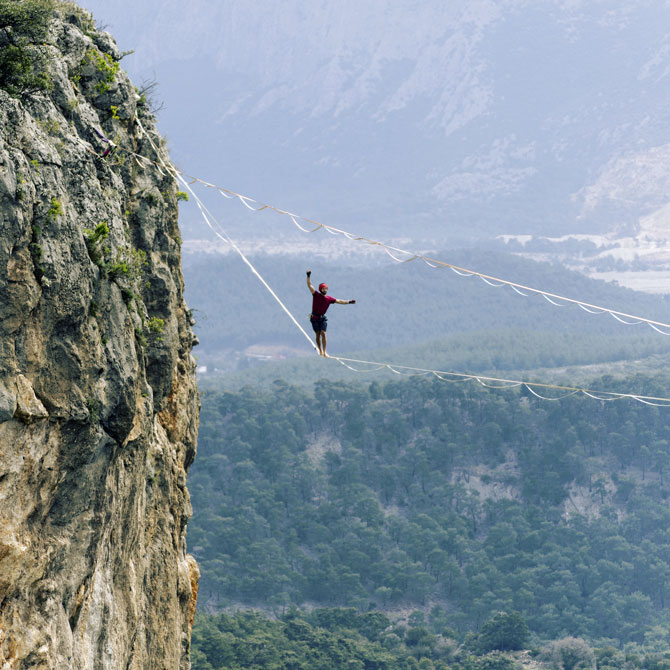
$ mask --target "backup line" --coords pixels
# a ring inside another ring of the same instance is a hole
[[[443,381],[461,382],[466,381],[474,381],[485,387],[493,389],[507,389],[524,387],[533,395],[543,400],[559,400],[577,394],[582,394],[593,399],[604,401],[610,401],[624,399],[632,399],[644,404],[660,407],[670,407],[670,398],[649,396],[639,394],[594,390],[584,388],[518,380],[514,380],[474,374],[441,371],[435,369],[406,366],[384,362],[355,359],[331,355],[329,358],[335,360],[352,371],[365,373],[387,369],[397,374],[416,375],[433,375]],[[557,397],[542,396],[537,389],[561,392],[562,396]],[[374,366],[361,368],[355,365]]]
[[[414,367],[376,361],[371,361],[335,356],[327,357],[356,372],[369,372],[386,369],[396,374],[409,376],[422,375],[432,375],[443,381],[475,381],[485,387],[499,390],[520,387],[526,388],[532,395],[542,400],[555,401],[574,395],[581,394],[593,399],[603,401],[611,401],[623,399],[631,399],[646,405],[658,407],[670,407],[670,398],[596,390],[520,380],[513,380],[473,374],[442,371],[435,369]],[[316,348],[309,335],[253,265],[223,229],[185,180],[184,175],[161,159],[158,149],[149,135],[137,120],[138,126],[150,143],[160,162],[149,161],[162,167],[184,185],[194,198],[206,224],[220,239],[231,245],[274,298],[314,349]],[[247,207],[256,211],[272,207],[265,205],[255,208],[245,201],[256,202],[249,198],[239,196]],[[537,389],[561,392],[561,397],[543,396]],[[529,290],[534,290],[487,276],[486,278]],[[149,160],[142,156],[129,152],[138,158]],[[588,304],[572,300],[583,306]],[[587,306],[599,309],[606,309],[591,305]],[[359,365],[368,366],[367,368],[355,367]],[[468,274],[479,274],[467,270]],[[535,290],[546,296],[544,292]],[[384,247],[381,243],[374,243]]]
[[[419,252],[412,252],[301,216],[270,204],[260,202],[250,197],[211,183],[171,166],[167,167],[160,157],[153,141],[149,139],[161,163],[119,146],[114,148],[133,156],[137,161],[146,161],[157,166],[161,170],[161,165],[180,181],[194,197],[199,207],[203,207],[201,202],[190,187],[194,182],[215,190],[228,200],[237,199],[248,209],[254,212],[269,210],[289,218],[296,227],[303,232],[312,233],[322,229],[333,235],[341,235],[349,240],[379,247],[396,262],[405,263],[420,260],[432,268],[448,268],[460,276],[474,276],[493,287],[508,286],[518,294],[526,297],[530,294],[540,295],[552,305],[562,307],[572,303],[590,314],[608,314],[624,325],[633,325],[646,324],[661,335],[670,335],[670,323],[663,322],[627,313],[566,296],[536,288],[429,257]],[[138,127],[148,137],[139,120],[135,119]],[[299,220],[313,227],[306,228],[299,224]],[[86,150],[100,158],[94,151],[85,146]],[[111,142],[97,131],[106,142]],[[240,250],[234,246],[236,252],[241,254]],[[214,229],[208,220],[207,225]],[[230,239],[224,239],[228,244]]]
[[[414,252],[396,247],[292,213],[269,204],[261,203],[249,197],[237,193],[229,189],[223,188],[189,175],[185,175],[191,180],[218,191],[227,199],[239,199],[250,211],[257,212],[269,210],[288,217],[299,230],[308,233],[312,233],[322,229],[333,235],[341,235],[349,240],[379,247],[395,262],[404,263],[420,260],[432,268],[448,268],[460,276],[472,276],[477,277],[488,285],[494,287],[508,286],[520,295],[527,297],[528,293],[540,295],[554,306],[561,307],[571,304],[576,305],[591,314],[608,314],[624,325],[646,324],[660,334],[670,335],[670,323],[655,320],[627,313],[548,291],[536,288],[429,257],[419,252]],[[305,228],[298,222],[299,220],[314,227]]]

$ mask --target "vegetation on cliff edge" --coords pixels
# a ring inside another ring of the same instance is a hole
[[[0,0],[0,87],[12,95],[16,96],[49,89],[51,84],[47,68],[47,55],[43,45],[47,38],[51,15],[55,7],[55,0]]]

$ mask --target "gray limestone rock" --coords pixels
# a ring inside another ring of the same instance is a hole
[[[15,416],[27,424],[29,424],[37,420],[48,418],[48,413],[41,401],[36,396],[32,385],[26,377],[20,374],[16,379],[16,403]]]
[[[13,417],[17,407],[17,402],[16,393],[10,390],[4,383],[0,382],[0,423],[11,420]]]

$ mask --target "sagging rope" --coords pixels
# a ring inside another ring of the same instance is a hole
[[[299,230],[309,233],[322,229],[333,235],[341,235],[350,240],[360,242],[380,248],[396,262],[405,263],[420,260],[432,268],[448,268],[460,276],[472,276],[477,277],[488,285],[494,287],[508,286],[521,296],[528,297],[524,291],[541,296],[551,304],[558,307],[563,307],[569,304],[576,305],[589,314],[608,314],[623,325],[633,325],[646,324],[661,335],[670,335],[670,323],[662,322],[608,308],[490,275],[426,256],[418,252],[413,252],[396,247],[325,224],[290,212],[269,204],[262,203],[250,197],[208,182],[170,166],[168,171],[183,184],[194,197],[200,208],[202,203],[188,186],[197,183],[216,190],[227,199],[237,199],[248,209],[255,212],[270,210],[284,216],[288,216]],[[159,163],[129,150],[116,146],[101,133],[94,129],[96,133],[104,141],[113,145],[114,149],[123,151],[142,161],[146,161],[159,167]],[[299,224],[298,219],[314,227],[305,228]],[[147,135],[139,121],[136,117],[137,126]],[[228,239],[223,239],[232,246],[232,242]],[[208,225],[217,234],[208,221]],[[233,247],[240,254],[240,249]],[[185,179],[189,179],[188,185]]]
[[[185,175],[192,183],[197,182],[207,187],[217,190],[227,199],[237,198],[248,209],[255,212],[270,210],[289,217],[298,229],[307,233],[312,233],[322,229],[334,235],[341,235],[350,240],[360,242],[381,248],[394,262],[405,263],[420,260],[432,268],[448,268],[460,276],[472,276],[477,277],[488,285],[494,287],[508,286],[521,296],[528,297],[527,292],[540,295],[554,306],[561,307],[571,304],[576,305],[590,314],[608,314],[624,325],[638,325],[644,323],[663,335],[670,335],[670,324],[626,313],[547,291],[483,273],[429,257],[423,254],[402,249],[319,222],[281,209],[272,205],[261,203],[249,197],[204,181],[190,175]],[[299,224],[299,220],[314,227],[306,228]]]
[[[194,198],[204,220],[210,229],[223,241],[229,244],[238,254],[252,272],[260,281],[289,317],[315,350],[316,346],[305,330],[246,256],[225,231],[221,225],[213,216],[192,189],[179,172],[171,165],[166,164],[160,156],[158,149],[139,121],[137,120],[138,127],[147,138],[165,170],[183,184],[188,191]]]
[[[370,372],[387,369],[396,374],[405,376],[432,375],[441,380],[451,382],[475,381],[485,387],[495,389],[506,389],[524,387],[534,396],[543,400],[555,401],[577,394],[582,394],[595,400],[610,401],[628,398],[646,405],[661,407],[670,407],[670,398],[646,396],[638,394],[598,391],[575,387],[571,387],[519,380],[511,380],[480,375],[450,372],[392,364],[384,362],[370,361],[334,356],[328,356],[354,372]],[[317,349],[309,335],[253,265],[229,236],[185,180],[184,174],[163,160],[158,149],[149,135],[137,119],[138,126],[151,145],[160,163],[130,151],[124,150],[140,161],[147,161],[157,166],[163,175],[161,165],[168,173],[183,184],[194,198],[206,224],[221,240],[229,244],[233,248],[270,293],[308,341],[313,349]],[[559,391],[563,394],[558,397],[541,396],[535,389],[543,389]],[[354,364],[372,366],[365,369],[357,369]],[[239,196],[245,205],[251,208],[243,196]]]
[[[582,394],[595,400],[610,401],[627,398],[635,400],[643,404],[660,407],[670,407],[670,398],[647,396],[637,394],[602,391],[598,391],[582,388],[492,377],[482,375],[441,371],[437,370],[399,365],[375,361],[370,361],[334,356],[327,357],[335,360],[350,370],[363,373],[380,371],[386,369],[396,374],[409,376],[424,375],[432,375],[443,381],[457,382],[474,381],[485,387],[495,389],[507,389],[524,387],[534,396],[543,400],[560,400],[578,394]],[[542,396],[536,389],[551,390],[561,392],[561,396],[555,397]],[[354,367],[361,364],[372,367],[361,368]]]

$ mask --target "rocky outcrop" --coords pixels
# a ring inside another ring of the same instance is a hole
[[[159,670],[190,667],[189,649],[198,577],[197,565],[185,552],[185,527],[191,511],[185,477],[195,454],[198,414],[190,316],[183,299],[176,183],[161,163],[169,160],[145,102],[119,67],[120,56],[111,36],[96,30],[89,16],[72,3],[57,2],[47,42],[52,90],[17,98],[0,89],[0,668]],[[110,146],[96,131],[113,141],[119,148],[101,156]],[[152,162],[138,160],[132,153],[148,157]]]

